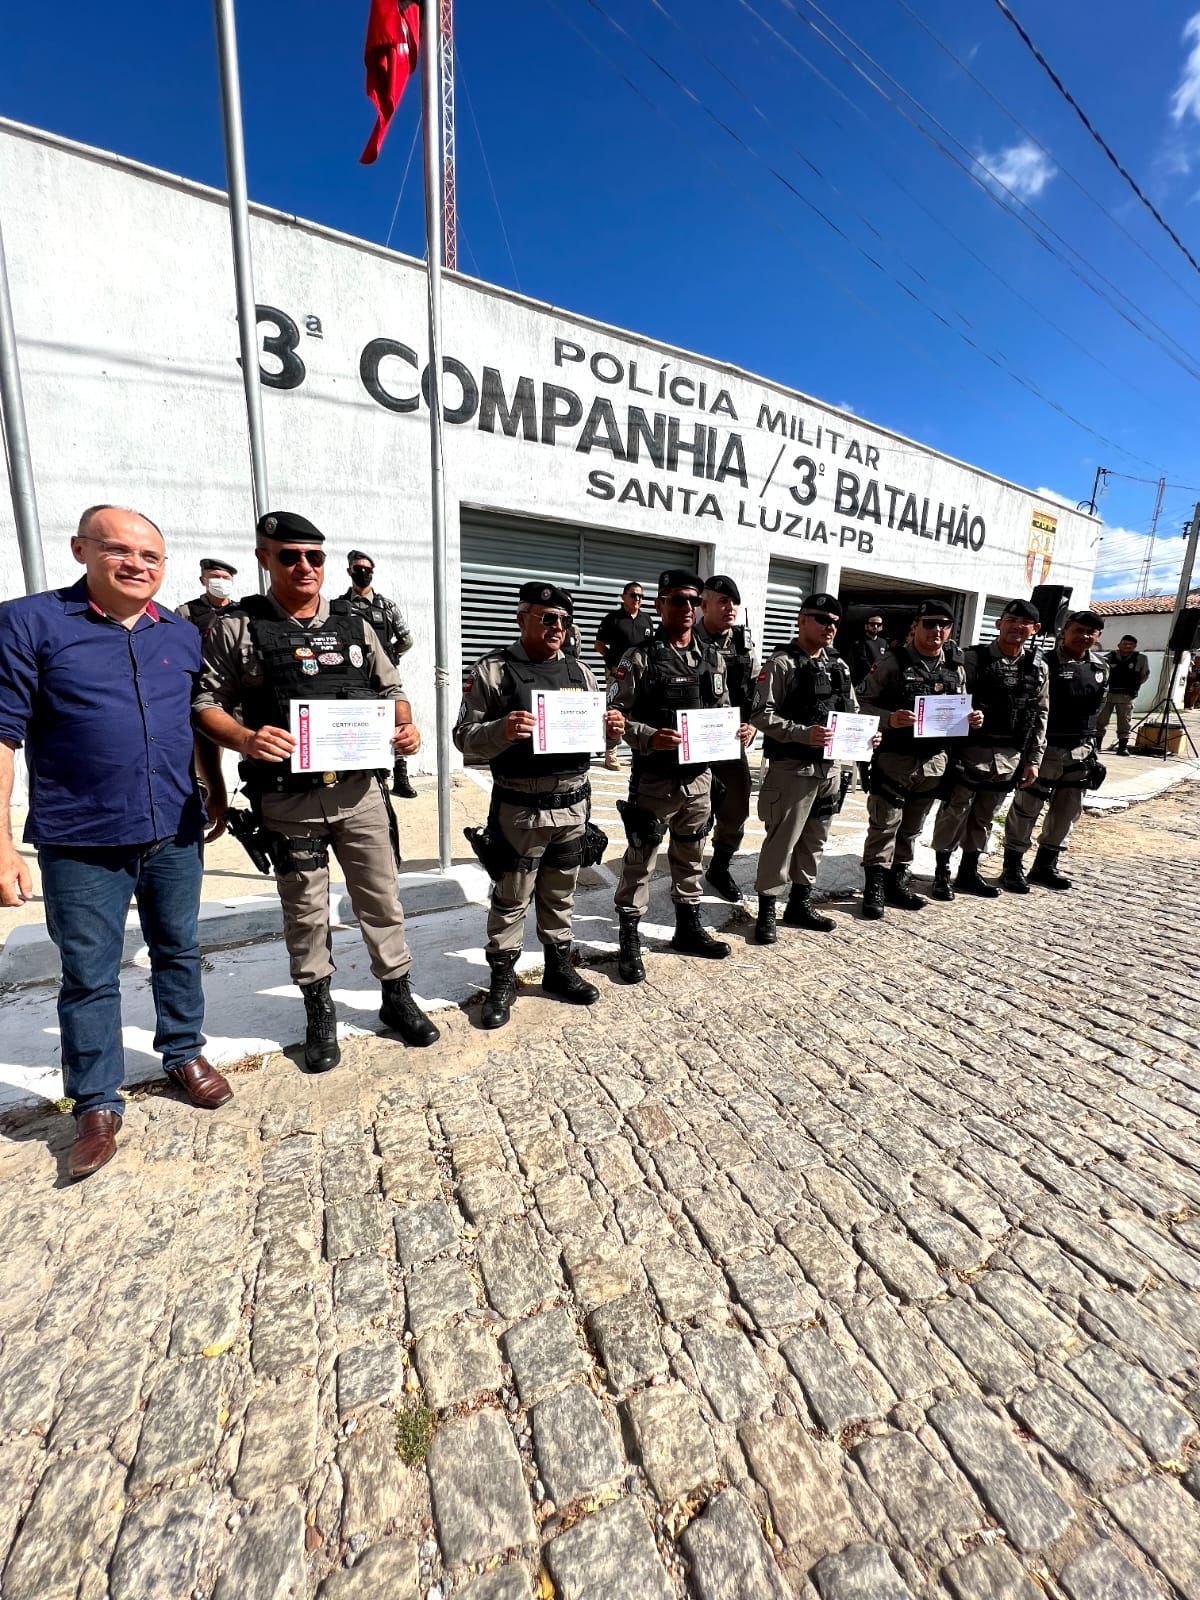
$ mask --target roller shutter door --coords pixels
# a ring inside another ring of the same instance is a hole
[[[616,607],[625,582],[640,580],[646,593],[644,608],[652,612],[658,572],[669,566],[697,568],[701,553],[694,545],[499,516],[463,508],[460,517],[461,609],[463,673],[486,652],[515,638],[519,586],[534,577],[545,578],[566,588],[573,595],[575,620],[583,639],[583,659],[599,673],[602,664],[592,647],[601,618]]]
[[[986,600],[980,620],[979,643],[989,644],[996,636],[999,618],[1008,602],[1006,598],[989,595]]]
[[[795,636],[796,619],[802,599],[813,592],[816,571],[815,566],[773,558],[769,562],[767,599],[763,632],[763,659],[775,650],[787,645]]]

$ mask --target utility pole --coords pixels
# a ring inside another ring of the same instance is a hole
[[[1166,481],[1165,476],[1158,480],[1156,499],[1147,543],[1139,576],[1138,597],[1144,597],[1148,592],[1155,545],[1157,526],[1164,494]]]
[[[46,579],[33,471],[21,382],[15,326],[11,303],[2,231],[0,231],[0,432],[6,456],[13,512],[26,592],[31,595],[45,589]]]
[[[1081,511],[1086,504],[1089,514],[1095,516],[1099,497],[1102,490],[1102,483],[1106,487],[1109,469],[1098,467],[1095,473],[1091,497],[1089,502],[1079,501],[1076,508]]]
[[[1185,531],[1187,544],[1182,565],[1176,599],[1169,626],[1168,641],[1173,634],[1179,619],[1187,607],[1200,533],[1200,502],[1197,502],[1189,527]],[[1164,658],[1156,699],[1160,702],[1170,699],[1176,665],[1175,654],[1168,646]]]

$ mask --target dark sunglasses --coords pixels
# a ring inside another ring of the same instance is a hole
[[[563,612],[543,612],[536,618],[544,628],[549,629],[557,627],[565,629],[568,625],[569,619]]]
[[[698,609],[701,603],[699,596],[693,595],[669,595],[664,597],[666,604],[673,607]]]
[[[324,551],[319,549],[299,549],[289,548],[279,548],[275,553],[277,558],[282,565],[289,569],[296,566],[301,560],[305,560],[311,568],[318,569],[324,565],[326,557]]]
[[[923,618],[918,620],[917,626],[934,630],[943,631],[951,629],[953,625],[951,621],[947,619]]]
[[[823,626],[836,626],[840,619],[830,614],[821,612],[807,612],[803,614]]]

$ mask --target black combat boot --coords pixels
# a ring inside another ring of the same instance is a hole
[[[601,997],[598,988],[580,977],[572,963],[572,951],[570,943],[545,943],[543,947],[545,960],[542,984],[543,991],[573,1004],[591,1005]]]
[[[999,898],[1000,890],[995,884],[984,879],[979,872],[980,852],[963,850],[955,885],[959,890],[983,898]]]
[[[740,902],[742,897],[741,892],[730,871],[733,851],[718,847],[713,853],[712,859],[705,874],[706,882],[723,898],[732,902]]]
[[[908,910],[920,910],[927,904],[925,898],[912,891],[910,868],[906,865],[887,868],[884,875],[884,899],[888,905]]]
[[[678,952],[713,959],[722,959],[729,956],[731,948],[728,943],[714,938],[702,924],[698,905],[687,903],[675,903],[675,931],[670,942],[672,948]]]
[[[754,938],[755,943],[761,945],[771,945],[777,942],[776,906],[778,901],[774,895],[758,894],[758,908]]]
[[[517,988],[514,969],[519,955],[518,951],[502,951],[485,955],[491,974],[489,991],[484,1000],[481,1012],[481,1024],[484,1029],[491,1030],[500,1028],[508,1023]]]
[[[1118,741],[1116,748],[1116,754],[1127,757],[1130,753],[1128,747],[1128,739],[1123,739]]]
[[[306,1032],[304,1044],[304,1065],[311,1072],[324,1072],[338,1065],[341,1056],[337,1040],[335,1009],[330,994],[330,979],[327,977],[300,987],[306,1010]]]
[[[392,794],[399,797],[409,799],[417,797],[417,792],[413,787],[408,775],[406,758],[400,757],[394,760],[393,779],[391,790]]]
[[[951,882],[951,851],[937,851],[935,855],[936,864],[931,889],[931,898],[943,902],[951,902],[954,898],[954,892]]]
[[[1024,872],[1023,863],[1024,851],[1013,847],[1006,847],[1004,851],[1003,866],[1000,882],[1001,888],[1010,893],[1019,894],[1029,894],[1029,886]]]
[[[646,976],[642,956],[638,929],[639,917],[636,912],[619,909],[619,948],[618,973],[623,982],[630,984],[641,984]]]
[[[864,865],[864,887],[862,897],[862,913],[865,920],[879,920],[885,916],[884,884],[885,868],[876,865],[870,866]]]
[[[1054,890],[1065,891],[1071,888],[1071,881],[1057,871],[1057,860],[1060,853],[1059,847],[1038,847],[1034,863],[1028,881]]]
[[[405,974],[399,978],[382,980],[382,1004],[379,1017],[386,1028],[399,1034],[408,1045],[416,1047],[430,1046],[440,1038],[440,1031],[419,1007],[412,993],[409,976]]]
[[[811,887],[803,884],[793,884],[790,889],[789,896],[783,919],[785,926],[799,928],[811,931],[828,932],[833,930],[835,926],[834,920],[813,910],[811,904]]]

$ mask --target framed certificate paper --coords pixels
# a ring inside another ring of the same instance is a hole
[[[549,691],[536,690],[533,695],[532,711],[534,718],[533,745],[537,755],[564,754],[589,754],[601,751],[605,748],[604,722],[606,707],[604,694],[599,692]]]
[[[829,726],[833,736],[828,752],[829,758],[835,761],[859,762],[871,760],[873,753],[873,740],[879,729],[879,717],[837,711],[830,713]]]
[[[692,709],[678,711],[679,731],[682,741],[677,753],[681,764],[724,762],[738,759],[742,747],[737,737],[737,731],[740,724],[740,713],[738,707],[721,707],[710,709]]]
[[[391,740],[395,730],[394,702],[390,700],[355,700],[328,699],[312,701],[294,700],[290,702],[291,731],[297,743],[291,757],[291,770],[296,773],[370,770],[390,768],[394,759]]]
[[[969,730],[967,719],[972,707],[971,695],[918,695],[914,706],[916,721],[913,731],[916,738],[948,738],[965,736]]]

